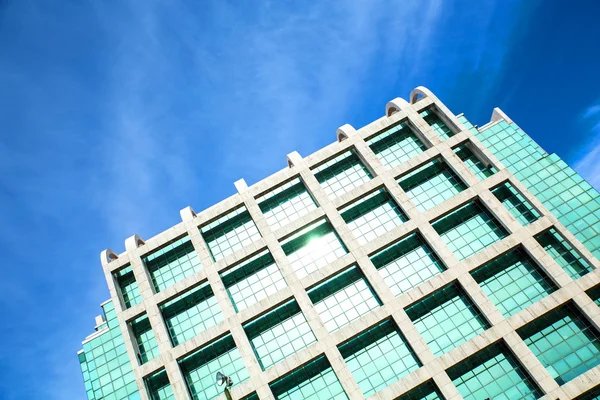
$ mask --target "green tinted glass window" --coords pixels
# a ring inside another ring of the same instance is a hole
[[[517,332],[559,385],[564,384],[592,368],[600,364],[600,334],[572,303],[567,304],[544,315],[533,321],[517,331]]]
[[[423,299],[406,309],[408,315],[421,335],[425,340],[435,356],[439,356],[451,350],[484,331],[490,326],[477,308],[459,286],[455,283],[441,289]]]
[[[367,141],[370,147],[384,165],[391,168],[401,164],[418,154],[428,149],[415,134],[405,121],[395,126],[386,130]]]
[[[489,346],[451,368],[447,371],[450,378],[458,389],[462,397],[466,400],[482,400],[487,398],[497,400],[532,399],[536,399],[544,395],[523,367],[519,363],[504,343],[500,342]]]
[[[401,177],[398,182],[405,192],[415,205],[417,209],[423,212],[441,203],[468,188],[445,162],[440,159],[437,159]]]
[[[287,285],[283,276],[276,264],[272,256],[268,251],[264,251],[235,267],[221,274],[221,278],[236,310],[238,312],[260,301],[286,287]]]
[[[433,109],[427,109],[420,114],[425,120],[427,123],[436,133],[442,140],[448,139],[450,137],[454,136],[454,132],[445,124]]]
[[[372,179],[372,175],[360,160],[357,154],[352,149],[313,169],[315,177],[318,181],[328,197],[332,199],[341,195],[351,190]]]
[[[413,351],[407,344],[395,323],[391,320],[386,320],[339,346],[340,352],[364,396],[367,397],[385,388],[421,366],[419,361]]]
[[[587,293],[594,302],[599,306],[600,306],[600,285],[598,285],[588,290]]]
[[[267,222],[273,230],[277,229],[295,220],[318,207],[306,189],[300,178],[296,178],[291,181],[284,184],[257,198],[258,205],[264,215]]]
[[[308,294],[328,331],[332,332],[345,326],[381,305],[380,301],[359,268],[355,266],[329,279],[310,290]]]
[[[122,296],[124,304],[124,308],[127,309],[136,304],[141,303],[141,295],[131,266],[127,266],[114,274],[117,285],[121,291]]]
[[[170,244],[159,250],[152,252],[143,259],[145,265],[150,274],[156,292],[159,292],[169,286],[199,271],[202,267],[197,254],[189,237],[185,237]]]
[[[179,362],[187,387],[189,393],[193,400],[211,400],[223,395],[223,388],[219,386],[215,383],[216,372],[220,372],[231,378],[234,387],[247,380],[249,376],[242,359],[239,350],[235,347],[235,343],[231,335],[228,335],[223,338],[213,343],[202,348]]]
[[[422,283],[445,270],[444,266],[438,257],[420,235],[416,234],[412,234],[406,238],[374,255],[371,260],[395,296],[405,292]]]
[[[439,391],[435,384],[430,380],[420,385],[406,393],[402,395],[395,400],[444,400],[444,398]]]
[[[244,325],[244,329],[249,339],[256,356],[262,369],[264,370],[284,360],[284,359],[316,342],[316,338],[295,299],[267,313],[256,320]]]
[[[600,385],[592,389],[575,398],[574,400],[600,400]]]
[[[473,255],[508,235],[508,233],[489,211],[478,200],[467,204],[454,211],[448,215],[434,222],[433,227],[459,260],[463,260]]]
[[[273,382],[270,386],[272,392],[276,400],[318,400],[322,399],[335,400],[342,400],[348,398],[344,392],[343,388],[325,356],[321,356]]]
[[[172,344],[176,346],[190,339],[222,321],[224,318],[211,287],[208,283],[205,283],[179,296],[160,306],[161,313],[168,329]]]
[[[214,261],[220,260],[260,238],[260,234],[256,226],[249,213],[245,207],[241,207],[231,212],[230,212],[200,229],[202,235],[210,251]]]
[[[293,269],[300,279],[319,269],[331,263],[347,253],[346,249],[331,225],[327,220],[320,220],[306,227],[283,241],[281,245]]]
[[[535,238],[546,251],[565,271],[573,279],[577,279],[591,271],[591,267],[554,228],[551,229],[536,236]]]
[[[385,190],[381,189],[364,197],[344,208],[340,212],[342,217],[360,244],[364,244],[391,230],[400,225],[409,219]]]
[[[476,280],[487,295],[506,318],[527,307],[556,290],[556,287],[541,268],[520,248],[518,248],[492,261],[472,272],[472,276]]]
[[[497,171],[491,164],[489,165],[480,160],[471,149],[469,145],[465,144],[459,146],[454,150],[456,154],[471,171],[481,180],[482,180],[492,175]]]
[[[138,389],[124,342],[123,338],[112,300],[103,304],[104,313],[106,318],[106,323],[100,326],[96,335],[83,343],[83,348],[78,354],[88,400],[104,400],[108,399],[127,400],[140,400]]]
[[[524,226],[533,222],[539,218],[540,214],[533,207],[509,182],[506,182],[492,190],[492,192],[495,196],[514,217]]]
[[[159,350],[148,316],[144,315],[130,322],[132,332],[138,348],[137,357],[140,364],[143,364],[159,355]]]
[[[147,387],[150,400],[173,400],[175,399],[166,371],[163,371],[156,373],[145,379],[146,387]]]

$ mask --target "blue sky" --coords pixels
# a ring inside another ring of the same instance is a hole
[[[475,124],[484,125],[497,105],[549,152],[556,152],[600,188],[600,81],[598,77],[600,29],[596,2],[530,1],[350,1],[312,4],[290,1],[232,2],[126,1],[0,1],[0,246],[3,256],[0,284],[0,392],[3,399],[85,399],[76,353],[83,338],[93,330],[94,319],[108,295],[98,256],[106,247],[122,252],[124,239],[136,233],[147,239],[179,221],[179,210],[190,204],[197,212],[234,193],[233,181],[244,177],[249,185],[286,166],[285,155],[295,150],[304,156],[335,140],[335,129],[347,122],[358,128],[383,115],[386,102],[397,96],[407,98],[411,88],[425,84],[456,113],[464,112]]]

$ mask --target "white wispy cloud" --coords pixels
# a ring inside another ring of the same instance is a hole
[[[574,165],[574,169],[584,177],[591,185],[600,191],[600,104],[595,104],[583,110],[581,119],[584,127],[589,129],[589,139],[577,156]]]

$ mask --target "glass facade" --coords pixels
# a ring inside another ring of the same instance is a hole
[[[442,140],[444,140],[454,136],[454,132],[444,123],[434,110],[430,108],[424,111],[420,114],[424,119],[427,123]]]
[[[353,150],[350,150],[313,169],[314,175],[330,200],[351,190],[372,179],[372,175]]]
[[[287,285],[283,276],[276,264],[272,256],[267,250],[220,274],[227,291],[230,299],[238,312],[260,301],[286,287]]]
[[[390,231],[408,220],[408,218],[388,193],[384,189],[380,189],[364,197],[344,208],[340,212],[342,217],[360,244],[364,244],[375,239],[379,236]]]
[[[316,342],[316,338],[313,333],[300,308],[295,300],[293,300],[267,313],[258,319],[245,325],[244,329],[249,339],[256,356],[263,370],[264,370],[282,361],[291,355]]]
[[[419,368],[421,364],[409,346],[395,323],[391,320],[386,320],[354,338],[339,346],[340,352],[365,397],[370,396],[402,378],[402,377]]]
[[[441,159],[437,159],[403,176],[398,182],[419,211],[423,212],[441,203],[466,189],[467,187],[450,167]]]
[[[296,178],[291,181],[284,184],[257,198],[258,205],[264,215],[267,222],[273,230],[275,230],[295,220],[318,207],[306,189],[300,178]]]
[[[536,399],[543,396],[543,392],[536,386],[534,382],[505,345],[501,342],[489,346],[451,368],[447,371],[450,378],[458,389],[461,395],[466,400],[495,399],[502,400],[527,399]]]
[[[565,271],[572,279],[576,279],[586,274],[592,270],[588,263],[573,249],[555,229],[551,229],[536,236],[538,242],[546,251]]]
[[[141,302],[142,298],[131,266],[127,266],[114,274],[114,277],[116,282],[116,286],[120,289],[124,307],[126,309]]]
[[[444,271],[445,267],[438,257],[419,234],[413,234],[408,237],[374,255],[371,260],[394,295],[397,296],[426,281],[436,275]]]
[[[520,329],[518,333],[532,351],[560,386],[590,369],[600,364],[600,333],[581,313],[572,303],[568,303],[547,313]]]
[[[216,373],[220,372],[231,378],[234,387],[247,380],[249,376],[239,352],[231,335],[228,335],[223,338],[215,342],[204,347],[180,361],[179,364],[185,380],[188,391],[193,400],[204,400],[213,399],[223,394],[223,388],[218,386],[215,381]]]
[[[600,195],[555,155],[548,155],[515,125],[501,120],[477,129],[461,116],[461,121],[513,174],[486,180],[503,166],[488,163],[485,150],[471,134],[450,139],[460,129],[438,104],[425,103],[427,108],[411,105],[440,138],[448,141],[457,157],[449,156],[443,143],[427,160],[374,177],[379,170],[369,154],[358,157],[365,142],[387,168],[398,166],[427,149],[421,127],[403,122],[384,128],[392,119],[383,118],[348,141],[308,157],[306,163],[272,177],[273,186],[249,188],[246,196],[219,205],[226,212],[213,221],[198,213],[196,225],[176,227],[199,230],[171,241],[163,234],[146,242],[147,253],[127,252],[103,261],[114,302],[103,304],[107,322],[97,318],[96,332],[88,337],[78,355],[89,400],[173,399],[180,382],[170,383],[168,375],[180,368],[190,399],[216,399],[224,390],[214,382],[217,371],[233,378],[235,399],[258,400],[258,393],[271,391],[275,399],[344,399],[355,396],[408,399],[437,399],[454,390],[450,383],[437,387],[438,378],[413,373],[423,365],[409,343],[426,343],[438,360],[427,361],[427,367],[443,363],[453,384],[464,399],[531,399],[556,395],[542,392],[531,378],[532,366],[512,343],[498,337],[493,344],[483,340],[496,308],[505,318],[528,323],[515,331],[542,364],[535,377],[570,385],[568,393],[581,394],[579,400],[599,397],[592,370],[600,364],[600,339],[593,303],[581,310],[573,301],[583,290],[600,307],[600,283],[595,272],[597,262],[559,224],[550,228],[535,221],[552,212],[594,255],[600,255]],[[524,228],[497,246],[491,246],[509,235],[494,201],[480,191],[491,193]],[[480,179],[474,198],[459,203],[455,196],[469,187],[458,173],[464,165]],[[317,205],[307,178],[312,173],[327,196]],[[245,367],[258,364],[264,387],[256,387]],[[534,239],[549,256],[537,261],[527,249]],[[575,281],[566,288],[558,268],[547,268],[551,257]],[[397,325],[394,319],[402,307],[416,329]],[[189,237],[209,250],[212,258],[200,260]],[[409,221],[403,209],[412,203],[423,214]],[[394,179],[403,190],[397,198],[386,191]],[[443,215],[433,208],[445,202],[457,205]],[[488,297],[490,306],[479,309],[472,299]],[[256,225],[272,230],[263,241]],[[158,350],[157,341],[168,340],[160,332],[167,332],[171,341]],[[487,248],[485,261],[471,257]],[[302,228],[281,229],[296,220]],[[472,277],[471,284],[463,289],[459,282]],[[531,192],[544,204],[543,208],[530,197]],[[324,274],[330,264],[335,262],[336,270]],[[432,227],[440,235],[426,238]],[[392,393],[380,391],[396,383]],[[240,249],[258,241],[262,246]],[[355,140],[358,147],[343,151]],[[322,332],[329,332],[325,342],[320,341]],[[220,310],[230,300],[237,315],[228,306]],[[118,320],[127,321],[122,332]],[[374,178],[373,185],[360,186]],[[544,307],[533,306],[544,300]]]
[[[315,308],[328,331],[332,332],[339,329],[366,314],[370,311],[380,306],[382,304],[359,268],[355,266],[346,271],[344,271],[313,288],[308,293],[309,297],[315,306]]]
[[[383,164],[389,168],[397,166],[408,160],[414,156],[428,149],[423,142],[422,142],[405,121],[395,126],[386,130],[367,141],[367,143]]]
[[[158,292],[179,281],[199,271],[202,267],[197,254],[189,238],[185,237],[172,243],[157,251],[151,253],[143,259],[145,265],[150,274],[155,291]]]
[[[449,351],[489,328],[489,324],[477,308],[458,284],[454,283],[445,287],[411,306],[406,309],[407,314],[436,357]]]
[[[523,249],[518,248],[492,261],[472,272],[473,277],[490,299],[506,318],[536,302],[557,289],[555,285],[542,269],[537,265]]]
[[[434,222],[433,227],[447,245],[459,260],[463,260],[475,254],[494,243],[509,235],[504,228],[489,211],[478,200],[467,204],[454,211],[448,215]]]
[[[271,390],[276,400],[318,400],[322,399],[335,400],[343,400],[348,398],[343,388],[325,356],[321,356],[314,360],[270,384]]]
[[[199,334],[209,328],[223,321],[223,315],[218,305],[217,300],[213,293],[212,289],[207,282],[188,292],[182,294],[160,306],[160,310],[168,330],[172,344],[175,346],[184,342]]]
[[[200,229],[202,235],[215,262],[229,255],[260,238],[260,234],[256,226],[249,213],[245,207],[242,207],[230,212]]]
[[[302,278],[323,267],[331,263],[347,253],[347,250],[341,241],[331,225],[327,220],[321,220],[306,227],[285,240],[280,244],[298,278]]]

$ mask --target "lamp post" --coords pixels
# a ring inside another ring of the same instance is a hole
[[[229,389],[232,385],[232,379],[229,377],[225,375],[220,372],[217,372],[216,377],[216,381],[219,387],[225,385],[224,392],[227,399],[228,400],[232,400],[232,398]]]

